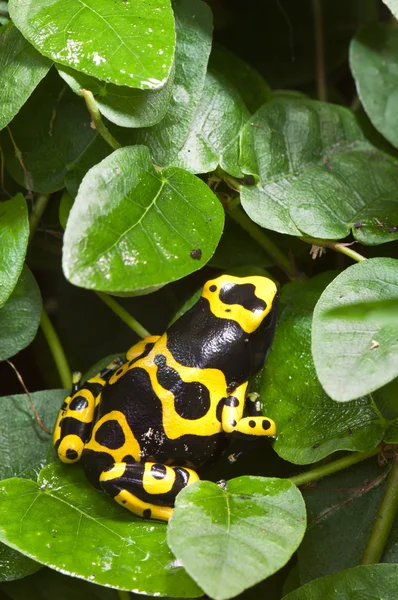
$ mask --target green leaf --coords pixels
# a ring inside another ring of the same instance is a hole
[[[230,598],[271,575],[286,564],[300,543],[305,531],[306,521],[305,505],[298,489],[288,481],[280,479],[245,476],[228,481],[225,490],[212,482],[202,481],[185,488],[177,497],[174,513],[168,528],[168,542],[173,552],[182,563],[187,571],[209,597],[219,600]]]
[[[314,312],[312,338],[312,350],[317,374],[324,389],[334,400],[345,401],[360,397],[379,388],[398,376],[398,324],[386,324],[377,320],[362,321],[333,318],[326,314],[333,308],[357,303],[365,299],[369,301],[398,300],[398,260],[387,258],[373,258],[353,265],[337,276],[324,292],[318,302]]]
[[[173,6],[175,14],[177,38],[175,56],[175,73],[171,100],[166,114],[162,121],[153,127],[137,130],[111,129],[117,139],[124,145],[142,144],[149,147],[153,161],[160,166],[172,165],[175,158],[184,145],[189,133],[191,123],[198,105],[204,85],[208,60],[211,48],[212,24],[212,16],[209,7],[200,0],[173,0]]]
[[[398,0],[383,0],[383,1],[388,7],[395,17],[398,18]]]
[[[159,122],[165,115],[168,108],[173,87],[174,73],[173,68],[166,83],[162,88],[155,90],[148,90],[136,89],[107,83],[65,67],[58,67],[58,71],[61,76],[76,94],[81,95],[81,89],[90,90],[93,94],[100,112],[113,123],[122,127],[142,127],[151,126]]]
[[[154,287],[179,279],[203,266],[213,254],[221,236],[224,219],[224,212],[217,198],[203,182],[185,171],[171,167],[159,173],[151,163],[148,148],[135,146],[119,149],[88,172],[80,187],[78,195],[71,210],[64,237],[63,268],[66,276],[73,284],[86,288],[114,292],[132,292],[140,294],[150,291]]]
[[[266,268],[272,265],[273,261],[261,246],[255,242],[247,232],[230,217],[226,214],[225,221],[225,228],[219,244],[214,254],[209,263],[210,266],[222,269],[229,270],[235,267],[248,265]]]
[[[63,188],[65,175],[76,166],[98,137],[98,133],[90,126],[90,116],[83,101],[75,95],[54,71],[50,73],[37,88],[8,128],[21,155],[22,165],[16,152],[8,131],[4,129],[0,138],[4,153],[6,167],[14,179],[29,190],[44,193],[50,193]]]
[[[24,196],[18,193],[13,199],[0,203],[0,308],[6,302],[15,286],[22,270],[27,248],[29,233],[28,211],[26,202]]]
[[[27,557],[3,544],[0,543],[0,582],[12,582],[10,581],[21,579],[37,571],[43,567],[40,564],[32,560]]]
[[[387,138],[394,146],[398,148],[398,89],[397,82],[398,60],[398,33],[394,25],[385,23],[372,23],[361,29],[351,43],[350,52],[350,65],[356,84],[359,97],[366,112],[375,128]]]
[[[166,527],[164,523],[139,519],[120,506],[109,497],[91,487],[80,468],[53,463],[41,471],[38,483],[21,479],[10,479],[2,482],[0,489],[0,512],[4,516],[0,533],[0,540],[30,557],[58,571],[102,585],[153,595],[161,595],[181,597],[196,597],[203,594],[187,575],[182,567],[178,566],[166,543]]]
[[[18,0],[10,0],[9,9],[11,18],[23,35],[44,55],[61,64],[97,78],[118,85],[144,89],[155,89],[165,84],[172,65],[175,41],[175,36],[172,9],[169,0],[136,0],[132,2],[116,2],[110,3],[106,0],[69,0],[66,5],[62,0],[27,0],[22,3]]]
[[[371,598],[373,600],[396,600],[398,569],[398,565],[382,565],[378,565],[360,566],[325,577],[320,578],[307,584],[284,597],[284,600],[336,600],[347,600]]]
[[[8,359],[30,344],[36,335],[39,324],[42,305],[40,291],[34,278],[27,266],[25,265],[14,289],[8,300],[0,310],[0,361]]]
[[[334,273],[326,272],[307,281],[290,283],[283,287],[281,293],[281,311],[274,341],[263,372],[260,392],[264,413],[275,420],[278,434],[273,448],[283,458],[295,464],[313,463],[339,450],[364,451],[373,449],[382,440],[385,424],[369,396],[344,404],[336,403],[326,394],[317,378],[311,352],[311,326],[314,307],[324,289],[333,277]]]
[[[50,600],[55,598],[59,600],[100,600],[117,600],[117,595],[113,590],[64,575],[53,570],[45,568],[41,568],[40,572],[22,581],[16,581],[2,586],[2,589],[11,600]]]
[[[67,220],[68,220],[70,211],[73,205],[74,201],[73,197],[66,191],[62,195],[59,206],[59,220],[62,227],[64,229],[66,228]]]
[[[39,471],[45,464],[48,451],[52,446],[52,436],[42,430],[38,424],[30,403],[26,394],[15,395],[0,397],[0,410],[2,417],[0,424],[0,438],[2,442],[0,450],[0,480],[12,477],[20,477],[30,479],[36,479]],[[32,402],[43,424],[51,431],[63,400],[69,392],[65,390],[45,390],[31,393]]]
[[[241,167],[244,172],[258,176],[260,182],[255,186],[244,186],[241,197],[243,208],[254,221],[263,227],[294,235],[305,233],[314,237],[340,239],[352,231],[354,237],[363,243],[378,244],[398,238],[398,233],[392,226],[398,219],[398,205],[395,194],[398,183],[398,168],[388,156],[378,151],[365,139],[353,113],[343,107],[304,99],[279,99],[264,105],[243,128],[241,138]]]
[[[258,71],[240,57],[225,48],[219,44],[214,43],[210,57],[209,66],[226,77],[235,87],[239,93],[247,107],[252,113],[259,109],[262,104],[272,99],[272,94],[270,89],[265,81]]]
[[[4,128],[14,117],[29,97],[38,84],[47,73],[52,63],[37,52],[21,34],[14,25],[10,24],[6,27],[2,26],[0,34],[0,130]]]
[[[239,166],[239,134],[242,127],[249,117],[249,112],[238,93],[225,77],[215,72],[208,71],[202,94],[185,143],[173,161],[173,165],[184,168],[193,173],[206,173],[214,170],[219,165],[230,174],[236,177],[242,177],[243,174]]]
[[[327,312],[328,316],[335,317],[342,319],[353,320],[382,321],[387,324],[398,324],[397,299],[392,299],[390,300],[382,300],[367,302],[360,302],[353,304],[341,306],[338,306]]]

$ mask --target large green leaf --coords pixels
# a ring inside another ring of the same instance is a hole
[[[185,143],[173,161],[173,165],[178,166],[194,173],[205,173],[215,170],[218,165],[233,176],[239,177],[244,176],[239,166],[239,133],[250,114],[239,94],[226,78],[216,72],[208,71],[200,100]]]
[[[174,73],[173,69],[166,83],[162,88],[155,90],[145,90],[110,84],[66,67],[58,67],[58,72],[76,94],[81,95],[81,89],[90,90],[95,97],[97,105],[101,113],[112,122],[123,127],[140,127],[151,126],[157,123],[165,116],[171,97],[173,87]]]
[[[234,597],[245,589],[268,577],[285,565],[299,545],[305,531],[306,521],[305,505],[298,489],[287,480],[246,476],[227,481],[225,489],[211,482],[203,481],[184,489],[177,497],[175,510],[168,529],[168,542],[173,552],[208,596],[217,600]]]
[[[397,77],[398,67],[398,33],[394,25],[385,23],[372,23],[361,29],[351,43],[350,52],[350,64],[356,83],[359,97],[366,112],[375,128],[387,138],[394,146],[398,148],[398,81]]]
[[[264,413],[276,421],[278,433],[274,448],[282,458],[296,464],[306,464],[316,462],[338,450],[365,451],[374,448],[382,439],[385,426],[384,420],[375,408],[370,397],[362,398],[343,405],[334,401],[326,394],[317,378],[311,352],[311,326],[314,307],[324,289],[334,277],[335,273],[324,273],[307,281],[290,283],[281,288],[281,311],[274,341],[263,374],[260,392]]]
[[[160,173],[153,168],[147,147],[136,146],[121,148],[90,170],[80,186],[78,195],[71,210],[64,237],[63,267],[66,277],[73,283],[81,287],[117,292],[145,293],[155,286],[160,286],[184,276],[202,267],[212,256],[222,233],[224,218],[223,209],[217,198],[203,182],[187,172],[173,167],[165,169]]]
[[[0,582],[8,582],[24,578],[42,568],[40,564],[34,561],[20,553],[5,545],[0,542]]]
[[[262,104],[272,99],[272,92],[263,78],[258,71],[240,57],[215,42],[212,48],[209,62],[209,66],[225,76],[235,87],[248,108],[252,113],[259,109]]]
[[[21,160],[16,152],[9,132],[5,129],[1,134],[0,140],[3,148],[6,166],[13,178],[27,189],[43,193],[52,192],[63,188],[65,175],[75,168],[96,140],[98,133],[91,127],[89,114],[83,101],[75,95],[54,71],[50,73],[37,88],[10,125],[9,129],[15,144],[20,152]]]
[[[0,39],[0,130],[4,128],[14,117],[26,101],[41,80],[47,73],[51,65],[50,61],[38,53],[21,34],[14,25],[10,24],[1,28]]]
[[[397,592],[398,565],[370,565],[368,566],[361,566],[315,580],[285,596],[283,600],[363,600],[367,599],[378,600],[396,600]]]
[[[166,166],[171,165],[186,141],[194,115],[200,99],[205,80],[208,60],[211,48],[212,24],[212,16],[209,7],[200,0],[173,0],[176,23],[176,32],[175,73],[171,100],[166,114],[162,121],[153,127],[134,130],[118,129],[114,131],[116,138],[125,145],[136,144],[142,144],[148,146],[153,160],[158,166]]]
[[[312,339],[312,350],[317,374],[324,389],[334,400],[345,401],[360,397],[379,388],[398,376],[398,325],[377,320],[356,321],[330,316],[329,311],[335,307],[353,304],[365,299],[369,301],[398,299],[398,260],[387,258],[373,258],[351,266],[339,275],[326,289],[319,300],[314,312]]]
[[[29,233],[28,210],[24,196],[19,193],[13,199],[0,203],[0,307],[6,302],[16,284],[22,270],[27,248]]]
[[[31,343],[35,336],[39,325],[40,317],[42,306],[40,291],[34,278],[27,266],[24,266],[23,270],[13,291],[5,304],[0,310],[0,360],[5,360],[13,356]]]
[[[113,590],[81,580],[67,576],[50,569],[42,568],[40,572],[24,580],[5,584],[0,589],[12,600],[53,600],[55,597],[58,600],[80,600],[117,600],[117,595]]]
[[[10,0],[9,5],[10,16],[17,27],[22,33],[40,52],[54,61],[111,83],[144,89],[155,89],[164,85],[172,65],[175,41],[174,23],[170,0],[136,0],[132,2],[109,2],[105,0],[70,0],[66,3],[61,0]]]
[[[41,471],[38,482],[15,478],[3,481],[0,487],[0,510],[3,517],[0,532],[0,540],[30,557],[56,570],[102,585],[154,595],[163,595],[175,597],[198,597],[203,593],[188,576],[182,567],[178,566],[166,543],[166,527],[164,523],[146,521],[134,516],[115,502],[108,496],[94,489],[87,481],[81,469],[54,462]]]
[[[398,231],[390,227],[392,220],[398,221],[398,203],[396,199],[396,190],[398,183],[398,168],[388,156],[379,152],[366,140],[352,113],[343,107],[304,99],[281,99],[264,104],[243,128],[241,138],[241,167],[244,172],[259,177],[259,182],[254,186],[244,186],[242,192],[242,205],[252,220],[264,227],[299,236],[301,231],[314,237],[338,239],[347,236],[351,230],[355,238],[364,243],[375,244],[386,242],[398,237]]]
[[[17,395],[0,397],[0,410],[2,417],[0,424],[0,439],[2,440],[0,450],[0,480],[16,476],[35,480],[40,469],[44,466],[49,448],[53,446],[51,436],[40,428],[37,422],[28,398],[25,393]],[[31,398],[42,423],[51,431],[63,400],[68,392],[64,390],[46,390],[32,393]]]

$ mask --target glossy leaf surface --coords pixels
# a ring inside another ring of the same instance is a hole
[[[5,360],[13,356],[31,343],[35,336],[38,328],[42,306],[40,291],[34,278],[27,266],[25,266],[12,293],[5,304],[0,310],[0,360]]]
[[[57,462],[47,466],[41,472],[37,483],[17,478],[3,481],[0,487],[0,510],[5,517],[0,533],[1,541],[52,568],[98,584],[155,595],[165,595],[175,597],[199,597],[202,593],[181,567],[177,566],[166,542],[166,527],[164,523],[145,521],[134,516],[115,502],[108,496],[96,490],[89,484],[80,468],[67,466]]]
[[[17,27],[22,33],[41,53],[56,62],[114,84],[149,89],[161,87],[165,84],[172,64],[175,40],[173,16],[169,0],[136,0],[132,2],[114,2],[110,3],[106,0],[69,0],[66,5],[62,0],[10,0],[9,5],[10,16]]]
[[[157,123],[164,117],[170,102],[174,78],[174,68],[163,88],[156,90],[145,90],[110,84],[66,67],[59,67],[58,71],[61,76],[76,94],[81,95],[81,89],[90,90],[93,94],[100,112],[110,121],[122,127],[140,127],[151,126]]]
[[[174,514],[168,527],[168,542],[173,552],[182,563],[188,572],[210,597],[218,600],[234,597],[247,588],[264,579],[282,567],[287,562],[298,546],[305,531],[306,521],[305,505],[297,488],[287,480],[246,476],[228,481],[225,490],[216,484],[204,480],[187,487],[178,495]]]
[[[40,55],[21,34],[13,24],[1,28],[0,39],[0,130],[4,128],[14,117],[26,101],[41,80],[47,74],[52,62]]]
[[[385,426],[384,420],[375,408],[370,397],[364,397],[343,405],[334,401],[326,394],[318,380],[311,352],[311,326],[314,307],[324,289],[335,276],[334,272],[322,274],[308,281],[289,283],[282,288],[280,302],[280,313],[275,338],[263,374],[260,392],[264,413],[277,423],[278,435],[274,445],[275,451],[284,459],[296,464],[304,464],[313,463],[339,450],[366,451],[375,447],[382,439]]]
[[[126,147],[118,150],[88,172],[80,187],[78,195],[71,210],[64,237],[63,265],[65,276],[75,285],[107,291],[144,293],[152,288],[180,278],[198,269],[206,263],[214,252],[222,232],[224,217],[223,210],[217,198],[203,182],[185,171],[171,167],[159,173],[152,165],[148,150],[143,147]]]
[[[397,82],[398,60],[398,33],[393,24],[381,23],[373,23],[361,29],[350,45],[350,66],[355,79],[359,98],[374,127],[397,148],[398,146],[398,86]]]
[[[215,170],[218,165],[231,175],[238,177],[244,176],[239,166],[239,133],[250,114],[239,94],[226,78],[216,72],[208,71],[201,97],[186,140],[177,157],[173,160],[173,164],[194,173],[205,173]]]
[[[22,194],[18,194],[10,200],[0,203],[0,308],[7,300],[14,288],[21,273],[26,253],[29,233],[28,211],[26,201]]]
[[[322,385],[332,398],[339,401],[351,400],[371,392],[392,380],[398,375],[398,325],[373,320],[363,321],[341,319],[328,316],[327,312],[333,308],[356,303],[365,298],[369,301],[398,299],[398,260],[387,258],[374,258],[353,265],[340,274],[326,289],[319,300],[314,312],[312,336],[312,350],[317,374]]]
[[[160,123],[152,127],[133,131],[117,129],[115,136],[123,145],[136,144],[146,145],[150,150],[153,161],[161,167],[171,165],[187,139],[191,124],[203,90],[211,46],[212,22],[212,15],[208,6],[200,0],[174,0],[173,5],[176,23],[176,33],[175,70],[172,97],[165,116]]]
[[[266,228],[294,235],[307,234],[315,237],[337,239],[346,237],[351,231],[356,239],[366,244],[379,244],[398,238],[398,232],[390,229],[391,223],[382,221],[398,218],[398,207],[395,197],[395,191],[398,184],[398,167],[385,155],[376,150],[364,137],[352,113],[343,107],[305,99],[299,100],[280,99],[263,105],[243,128],[241,139],[241,167],[244,172],[259,177],[259,183],[254,186],[243,186],[242,203],[244,209],[255,222]]]
[[[4,129],[0,139],[4,153],[6,166],[13,178],[27,189],[42,193],[49,193],[63,188],[65,176],[74,169],[95,142],[98,134],[90,125],[91,119],[84,102],[74,94],[55,72],[50,72],[48,76],[43,80],[10,125],[9,128],[15,144],[21,154],[22,164],[18,157],[8,131]]]
[[[398,575],[398,565],[370,565],[356,567],[336,574],[321,578],[309,583],[295,591],[285,596],[283,600],[334,600],[337,598],[340,600],[350,600],[357,598],[363,600],[396,600],[396,583]]]

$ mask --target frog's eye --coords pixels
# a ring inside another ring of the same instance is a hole
[[[220,291],[219,297],[224,304],[231,305],[239,305],[253,313],[263,313],[267,307],[267,303],[256,295],[256,287],[251,283],[240,284],[230,283],[225,283]]]

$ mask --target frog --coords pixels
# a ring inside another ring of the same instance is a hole
[[[259,275],[240,277],[224,274],[209,280],[205,283],[198,301],[159,336],[150,335],[129,348],[125,360],[114,360],[104,369],[81,385],[78,376],[74,377],[71,394],[63,401],[54,430],[54,446],[60,461],[69,464],[81,461],[88,481],[96,488],[108,494],[119,504],[139,517],[167,521],[172,517],[176,495],[184,488],[199,480],[198,470],[214,462],[224,453],[234,438],[250,440],[276,436],[276,422],[262,414],[260,401],[247,392],[249,381],[263,366],[271,346],[277,321],[278,303],[277,287],[271,279]]]

